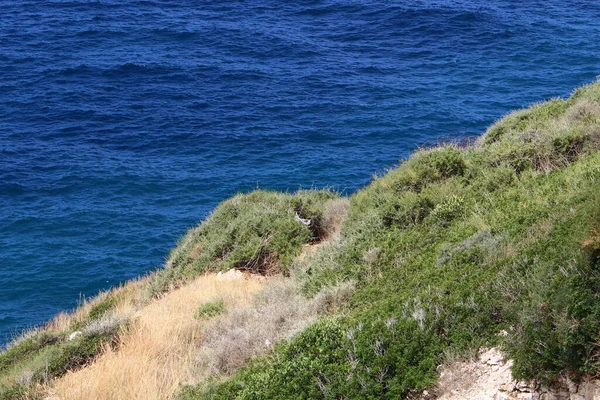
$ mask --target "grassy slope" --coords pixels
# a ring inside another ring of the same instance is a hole
[[[117,400],[130,399],[163,400],[172,398],[180,383],[193,381],[198,371],[193,367],[198,357],[198,350],[206,336],[202,331],[204,320],[215,316],[203,314],[200,322],[197,313],[208,310],[210,305],[220,304],[219,311],[236,310],[244,310],[251,306],[253,295],[261,290],[264,284],[255,279],[227,281],[217,279],[214,274],[200,277],[186,285],[174,290],[140,309],[134,311],[131,328],[119,335],[119,347],[115,349],[107,349],[88,367],[70,373],[50,383],[45,397],[52,399],[85,400]]]
[[[191,230],[173,251],[167,263],[168,267],[139,280],[98,296],[70,314],[61,314],[45,326],[27,333],[0,354],[0,400],[43,397],[40,386],[62,376],[66,373],[90,365],[105,347],[118,347],[129,330],[136,310],[150,307],[159,298],[181,286],[193,284],[197,277],[207,272],[223,270],[233,267],[259,273],[287,273],[292,259],[299,254],[303,245],[319,240],[327,231],[327,218],[323,214],[324,206],[339,197],[329,190],[303,190],[293,194],[259,191],[237,196],[225,201],[198,227]],[[295,215],[312,220],[311,226],[306,226],[295,219]],[[74,333],[79,335],[72,340],[68,339]]]
[[[294,267],[308,295],[338,281],[352,279],[359,283],[348,315],[322,320],[279,347],[270,356],[255,360],[224,383],[184,389],[181,398],[287,399],[292,398],[398,398],[429,385],[436,379],[435,367],[448,356],[466,353],[482,345],[501,344],[515,361],[514,374],[519,378],[534,378],[550,381],[561,371],[575,376],[596,371],[598,328],[600,321],[600,286],[598,270],[600,202],[600,83],[578,89],[568,100],[552,100],[512,114],[493,125],[477,143],[465,148],[447,146],[418,152],[409,159],[353,196],[341,237]],[[497,335],[502,329],[509,333],[506,337]]]
[[[167,267],[142,280],[102,296],[68,316],[61,316],[29,339],[16,343],[0,355],[0,399],[36,398],[38,385],[92,362],[104,345],[118,346],[137,321],[131,321],[123,309],[135,310],[151,305],[179,286],[192,284],[199,274],[233,267],[254,272],[290,274],[302,287],[305,295],[325,301],[340,288],[357,287],[344,313],[335,313],[340,307],[325,307],[330,313],[291,339],[278,344],[268,355],[256,358],[225,381],[210,380],[181,390],[181,398],[281,399],[300,398],[401,398],[436,381],[436,366],[446,358],[470,352],[482,345],[501,344],[515,361],[515,376],[551,381],[560,371],[576,375],[596,372],[598,329],[600,318],[598,259],[600,252],[600,82],[578,89],[569,100],[554,100],[513,113],[493,125],[479,141],[470,147],[444,146],[419,152],[353,196],[340,235],[334,235],[314,252],[298,258],[303,245],[322,239],[346,211],[346,203],[330,191],[303,191],[293,194],[258,191],[226,200],[198,227],[190,230],[170,256]],[[310,228],[296,221],[294,215],[314,221]],[[84,333],[69,342],[68,336],[78,329]],[[221,371],[231,375],[239,366]]]

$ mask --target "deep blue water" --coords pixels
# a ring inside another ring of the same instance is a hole
[[[43,322],[57,312],[75,306],[81,295],[88,296],[161,265],[178,238],[228,195],[258,187],[285,190],[329,185],[350,193],[369,182],[371,175],[394,165],[421,144],[482,133],[491,122],[513,109],[556,96],[567,96],[575,87],[593,81],[600,72],[600,6],[595,2],[553,0],[443,1],[195,1],[173,2],[141,1],[28,1],[0,0],[0,344],[20,329]]]

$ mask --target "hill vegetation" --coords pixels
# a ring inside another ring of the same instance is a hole
[[[514,360],[513,373],[519,379],[536,379],[549,385],[561,373],[576,379],[599,372],[600,304],[600,82],[577,89],[567,100],[556,99],[508,114],[473,143],[448,143],[420,151],[346,200],[330,190],[301,191],[291,194],[259,190],[224,201],[203,223],[189,231],[171,253],[164,269],[101,296],[67,316],[60,316],[45,327],[14,343],[0,355],[0,399],[33,398],[61,385],[60,375],[89,365],[127,347],[125,338],[140,324],[141,312],[206,277],[207,273],[234,269],[266,276],[279,276],[286,283],[268,284],[245,312],[233,310],[217,296],[187,310],[191,331],[203,338],[186,342],[186,351],[193,353],[185,378],[169,381],[176,386],[161,398],[200,399],[392,399],[409,397],[435,383],[439,364],[474,353],[482,346],[499,345]]]

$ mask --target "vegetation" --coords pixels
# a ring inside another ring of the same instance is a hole
[[[156,295],[208,271],[221,271],[233,268],[262,274],[289,273],[289,267],[296,256],[300,253],[302,245],[322,239],[326,232],[323,216],[324,204],[329,200],[335,199],[339,196],[330,190],[301,190],[293,194],[259,190],[246,194],[239,194],[221,203],[205,221],[197,227],[190,230],[171,253],[167,264],[168,268],[160,271],[152,277],[149,283],[149,289],[152,295]],[[311,220],[309,226],[299,222],[298,218]]]
[[[217,300],[219,301],[214,301],[201,304],[197,309],[194,315],[195,318],[199,320],[208,319],[223,313],[225,310],[225,303],[221,300]]]
[[[48,328],[16,343],[0,355],[0,399],[34,397],[33,387],[91,362],[104,344],[120,343],[119,351],[105,345],[105,356],[94,365],[54,383],[56,389],[75,399],[76,376],[82,375],[98,394],[108,390],[104,381],[119,389],[140,381],[153,391],[113,393],[116,398],[171,398],[180,383],[179,399],[404,399],[436,382],[436,367],[452,357],[471,354],[483,346],[500,345],[514,362],[514,377],[551,382],[561,373],[576,379],[599,372],[600,300],[600,82],[577,89],[569,99],[555,99],[507,115],[470,146],[447,144],[420,151],[346,200],[328,190],[301,191],[291,194],[259,190],[224,201],[204,222],[189,231],[171,253],[166,266],[130,290],[117,290],[99,298],[55,329]],[[209,273],[232,268],[273,278],[243,279],[237,283],[219,280]],[[146,371],[161,370],[161,381],[155,386]],[[239,285],[240,290],[224,297],[225,288]],[[128,312],[137,312],[137,319],[131,323]],[[118,377],[110,375],[113,370],[124,370]],[[68,341],[75,329],[82,333]],[[122,329],[133,324],[134,332]]]
[[[328,190],[301,191],[294,194],[260,191],[238,195],[224,202],[197,228],[190,230],[170,256],[168,267],[130,285],[102,294],[71,315],[61,316],[50,324],[60,327],[57,331],[47,328],[30,338],[14,344],[0,355],[0,399],[34,397],[40,384],[87,365],[105,348],[121,343],[123,339],[117,334],[128,326],[129,314],[132,310],[149,305],[153,298],[196,278],[205,272],[235,268],[262,274],[287,273],[292,260],[300,253],[303,245],[320,240],[327,235],[332,225],[339,222],[335,211],[337,194]],[[199,307],[191,317],[200,320],[216,316],[225,311],[225,303],[216,299]],[[323,220],[323,211],[326,203],[331,205],[329,214]],[[235,362],[241,365],[246,359],[241,358]],[[308,225],[298,219],[310,219]],[[164,389],[156,390],[161,394]]]
[[[220,280],[213,273],[201,277],[152,301],[137,311],[130,324],[130,328],[118,334],[118,347],[107,348],[88,366],[69,373],[44,385],[45,398],[76,400],[103,399],[119,400],[126,399],[161,400],[172,399],[181,382],[194,382],[207,374],[202,367],[214,353],[201,353],[199,347],[208,340],[216,340],[204,330],[220,319],[228,316],[229,312],[208,320],[198,320],[194,318],[199,304],[215,304],[222,301],[226,310],[243,310],[252,304],[254,295],[263,289],[264,282],[258,279]],[[122,304],[118,304],[117,311],[127,308]]]
[[[116,305],[113,294],[99,296],[96,300],[83,304],[79,310],[64,321],[64,315],[60,315],[46,326],[26,333],[15,341],[0,354],[0,399],[4,400],[25,398],[30,399],[43,398],[40,388],[40,384],[46,383],[70,371],[86,366],[94,359],[103,348],[116,345],[117,334],[128,327],[128,317],[110,312]]]
[[[575,376],[597,372],[600,314],[599,233],[600,196],[600,82],[577,90],[569,100],[556,99],[511,114],[492,126],[478,142],[468,147],[449,145],[419,151],[399,166],[351,197],[349,211],[338,238],[295,264],[292,275],[301,281],[306,295],[312,295],[331,285],[348,280],[355,280],[357,288],[349,303],[350,311],[338,318],[322,320],[232,375],[229,380],[182,389],[182,399],[399,398],[429,386],[435,379],[435,371],[446,355],[465,354],[485,345],[502,345],[514,362],[513,374],[518,378],[535,378],[549,383],[559,372]]]
[[[19,399],[24,397],[33,398],[37,397],[36,384],[45,382],[62,375],[68,371],[84,366],[95,357],[103,345],[111,343],[120,324],[105,324],[92,326],[74,339],[70,340],[45,332],[26,339],[16,344],[0,355],[0,362],[2,366],[0,373],[0,399]]]

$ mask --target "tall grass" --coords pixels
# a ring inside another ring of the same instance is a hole
[[[173,398],[180,384],[194,379],[193,369],[197,355],[197,350],[203,341],[202,326],[194,317],[199,305],[221,300],[227,309],[243,310],[251,304],[252,296],[261,289],[263,283],[255,279],[244,279],[232,281],[220,281],[213,275],[207,275],[199,278],[187,285],[173,291],[136,312],[131,328],[117,338],[120,343],[118,348],[107,347],[95,363],[87,368],[72,372],[53,382],[46,390],[51,399],[77,400],[112,399],[116,400],[133,399],[163,400]]]

